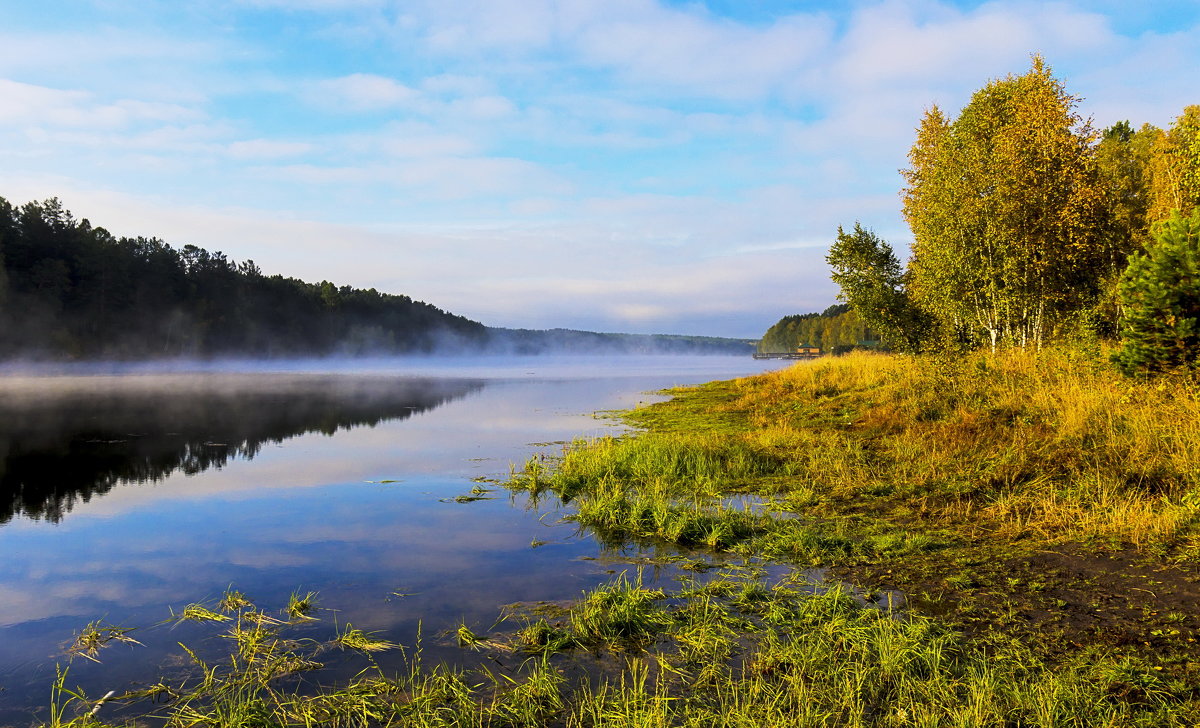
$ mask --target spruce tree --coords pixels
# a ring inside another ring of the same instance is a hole
[[[1123,346],[1114,357],[1125,374],[1155,372],[1186,367],[1195,368],[1200,361],[1200,209],[1186,218],[1177,211],[1168,219],[1155,226],[1152,242],[1144,252],[1133,254],[1119,284],[1119,293],[1124,311],[1122,321]]]

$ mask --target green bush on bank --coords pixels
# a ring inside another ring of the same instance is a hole
[[[1123,309],[1122,326],[1122,346],[1115,358],[1125,373],[1132,374],[1182,368],[1194,368],[1200,360],[1200,207],[1188,218],[1177,213],[1155,227],[1152,241],[1143,252],[1133,254],[1118,286]]]

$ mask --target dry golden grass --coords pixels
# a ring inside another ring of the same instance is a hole
[[[1179,546],[1192,552],[1200,519],[1200,387],[1194,377],[1178,376],[1147,380],[1126,379],[1103,359],[1065,349],[969,355],[956,359],[859,354],[804,363],[769,375],[739,380],[724,410],[743,414],[750,429],[745,436],[756,448],[787,452],[818,491],[842,497],[884,492],[910,500],[914,507],[979,519],[978,526],[1008,536],[1034,534],[1052,541],[1099,538],[1145,547]]]

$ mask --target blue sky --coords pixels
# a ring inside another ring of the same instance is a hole
[[[824,309],[835,297],[822,257],[838,226],[861,221],[904,250],[910,237],[899,212],[899,174],[921,113],[934,102],[955,113],[988,79],[1026,70],[1031,53],[1041,53],[1099,128],[1123,119],[1166,126],[1187,104],[1200,103],[1200,2],[849,2],[584,0],[50,0],[0,3],[0,195],[16,203],[57,195],[69,209],[118,234],[156,235],[175,245],[190,243],[256,262],[267,272],[403,293],[492,325],[757,337],[781,315]]]

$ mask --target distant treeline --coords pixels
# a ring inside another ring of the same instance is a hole
[[[698,336],[612,334],[556,329],[545,331],[493,328],[405,296],[264,274],[252,261],[238,262],[189,244],[177,249],[157,238],[117,237],[84,219],[79,221],[55,199],[15,206],[0,197],[0,359],[53,359],[248,356],[268,357],[432,353],[748,353],[751,341]]]
[[[475,343],[487,336],[485,326],[405,296],[276,276],[265,276],[251,260],[240,263],[189,244],[177,250],[155,237],[117,237],[83,219],[75,219],[56,198],[15,206],[0,197],[0,345],[6,356],[63,357],[198,356],[228,354],[275,355],[426,351],[446,342]]]
[[[56,198],[15,207],[0,197],[0,346],[6,358],[21,356],[44,358],[206,356],[226,354],[277,355],[428,351],[445,344],[470,345],[487,337],[485,326],[405,296],[264,274],[252,261],[237,263],[224,255],[187,244],[178,250],[156,238],[117,237],[85,220],[76,220]]]
[[[829,307],[820,313],[810,313],[785,316],[768,330],[759,342],[758,351],[765,353],[778,353],[791,352],[803,345],[818,347],[828,353],[842,353],[857,347],[877,345],[878,335],[869,328],[848,304],[838,304]]]
[[[715,337],[659,334],[651,335],[593,332],[563,329],[538,330],[516,329],[490,329],[489,346],[496,351],[521,354],[563,353],[635,354],[748,354],[754,352],[753,340]]]

